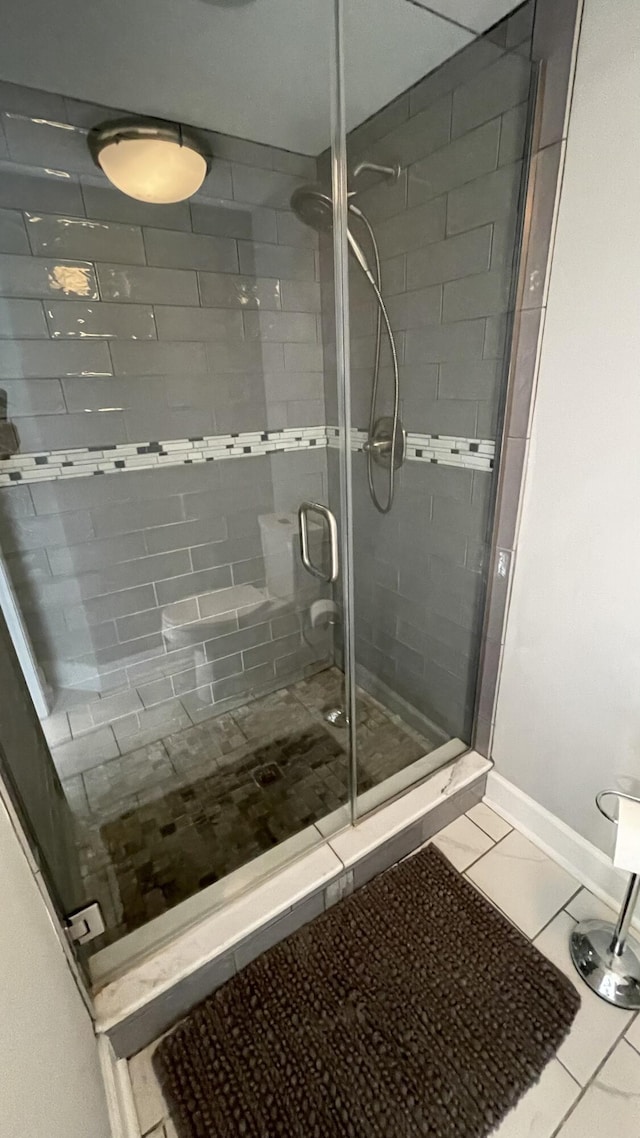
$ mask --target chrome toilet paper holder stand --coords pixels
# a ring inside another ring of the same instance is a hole
[[[574,965],[584,981],[598,996],[617,1007],[629,1010],[640,1010],[640,946],[629,935],[631,921],[640,892],[640,873],[631,873],[616,925],[599,919],[580,922],[572,932],[570,938],[570,951]],[[603,798],[614,797],[640,803],[640,798],[618,790],[603,790],[596,797],[596,805],[605,818],[617,826],[618,821],[603,805]]]

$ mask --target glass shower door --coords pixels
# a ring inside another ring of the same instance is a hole
[[[348,297],[351,528],[353,544],[353,662],[356,686],[354,719],[359,815],[466,750],[471,740],[493,515],[495,468],[508,361],[510,316],[517,259],[532,72],[530,49],[533,6],[530,2],[481,35],[417,5],[402,3],[377,11],[377,31],[386,24],[387,48],[380,56],[363,23],[362,6],[355,0],[343,0],[347,188],[345,224],[349,232]],[[374,92],[349,77],[363,74],[365,59],[376,78]]]
[[[61,921],[85,905],[87,898],[83,883],[79,857],[75,846],[73,815],[54,766],[31,700],[3,615],[0,610],[0,689],[2,696],[0,703],[0,776],[4,785],[2,796],[15,811],[49,891]],[[82,934],[82,922],[77,933]]]
[[[57,66],[58,94],[3,84],[3,205],[11,211],[10,252],[0,251],[0,407],[17,429],[18,452],[0,458],[0,547],[34,659],[32,680],[55,771],[73,812],[84,893],[101,901],[107,927],[102,970],[157,941],[305,850],[356,813],[356,789],[370,796],[392,778],[408,780],[468,742],[478,647],[494,454],[529,64],[526,49],[502,28],[482,38],[406,0],[340,0],[333,6],[265,3],[195,5],[176,49],[175,72],[188,68],[198,100],[172,105],[170,84],[143,97],[135,81],[149,38],[136,22],[123,29],[118,59],[127,114],[153,113],[200,130],[213,156],[210,173],[193,199],[164,206],[140,202],[111,187],[89,158],[87,130],[124,110],[102,108],[67,67]],[[73,31],[96,39],[85,50],[109,74],[108,46],[92,24]]]
[[[87,130],[121,114],[73,89],[77,77],[63,67],[63,94],[3,86],[0,110],[13,142],[2,162],[3,203],[12,209],[11,251],[0,250],[0,382],[18,451],[0,458],[0,548],[34,659],[31,680],[51,754],[46,796],[65,861],[79,858],[83,893],[100,901],[107,929],[98,946],[99,976],[216,906],[316,843],[342,816],[350,791],[349,735],[325,717],[345,709],[344,682],[333,644],[344,617],[329,490],[328,453],[337,454],[342,439],[327,406],[336,404],[337,377],[322,321],[321,241],[331,242],[331,194],[320,225],[310,224],[299,198],[329,164],[334,33],[330,8],[268,4],[196,6],[179,48],[203,84],[186,125],[200,132],[212,157],[210,174],[191,200],[158,206],[131,198],[111,186],[90,160]],[[146,99],[132,80],[126,113],[171,117],[170,86]],[[129,79],[137,74],[136,22],[122,28],[120,70]],[[108,75],[108,42],[97,35],[86,51]],[[264,110],[281,96],[281,74],[292,81],[279,116]],[[248,47],[257,42],[270,68],[258,75]],[[45,825],[35,799],[28,804],[37,834]],[[60,786],[73,815],[57,809]]]

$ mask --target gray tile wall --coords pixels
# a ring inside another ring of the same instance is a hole
[[[518,518],[535,395],[540,342],[543,334],[559,188],[562,180],[571,96],[582,9],[581,0],[537,0],[531,56],[544,64],[543,80],[538,92],[528,181],[522,256],[516,293],[509,380],[502,436],[502,454],[497,492],[497,519],[494,532],[474,742],[475,749],[490,757],[508,600],[517,552]]]
[[[187,645],[162,633],[164,607],[177,604],[171,615],[186,623],[207,616],[207,602],[201,599],[199,609],[193,596],[240,585],[265,586],[266,576],[259,521],[264,514],[292,512],[302,496],[326,497],[325,456],[320,452],[294,452],[202,465],[185,466],[18,486],[2,494],[0,540],[37,655],[49,681],[60,688],[107,692],[137,686],[145,707],[190,692],[194,709],[286,679],[328,654],[329,640],[315,637],[311,647],[305,637],[310,602],[322,593],[296,560],[291,596],[203,623]]]
[[[24,452],[149,441],[325,422],[316,237],[288,211],[290,192],[317,173],[315,159],[212,134],[214,159],[211,175],[193,201],[169,206],[149,206],[113,191],[91,162],[86,144],[87,128],[114,112],[0,83],[0,117],[7,150],[0,163],[0,382]],[[0,493],[0,539],[40,662],[51,684],[108,690],[145,683],[149,703],[199,687],[203,698],[225,698],[301,667],[315,656],[301,637],[297,603],[249,621],[248,629],[226,628],[218,650],[209,645],[197,670],[193,648],[172,651],[161,633],[162,607],[183,600],[187,620],[193,596],[237,584],[266,583],[258,519],[264,513],[295,510],[302,496],[324,498],[326,459],[322,452],[97,477],[7,489]],[[319,592],[300,580],[300,605]],[[285,626],[275,623],[290,611],[295,617]]]
[[[349,135],[349,166],[361,159],[402,165],[400,181],[373,180],[356,199],[376,229],[382,261],[382,286],[399,354],[402,420],[407,431],[496,439],[504,382],[504,362],[531,70],[529,57],[533,5],[528,3],[492,34],[474,43]],[[357,662],[443,730],[470,740],[487,565],[493,478],[488,473],[417,463],[404,465],[398,475],[395,505],[384,518],[375,510],[368,495],[364,455],[354,456],[354,519]],[[350,259],[352,424],[365,430],[368,426],[376,307],[369,285]],[[378,415],[391,413],[392,373],[384,337]],[[328,284],[322,299],[326,336],[330,333],[332,294]],[[385,473],[378,470],[375,477],[382,498],[386,494]],[[367,239],[354,218],[350,224],[366,249]],[[323,275],[329,253],[321,244]],[[327,404],[331,404],[331,378],[327,387]]]

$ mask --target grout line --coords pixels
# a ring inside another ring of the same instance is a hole
[[[567,912],[565,906],[563,906],[558,910],[557,910],[549,920],[545,922],[545,923],[535,935],[532,939],[532,943],[555,921],[558,916],[564,913],[574,922],[574,925],[578,923],[572,916],[571,914]],[[581,886],[568,900],[565,905],[570,903],[580,891]],[[576,977],[578,974],[576,971]]]
[[[492,853],[498,846],[502,844],[509,835],[510,834],[505,834],[499,839],[492,839],[494,844],[491,848],[474,860],[467,868],[471,868],[471,865],[474,865],[485,857]],[[490,838],[491,838],[491,835],[485,835]],[[470,819],[468,820],[472,821],[474,820]],[[465,874],[467,871],[465,868]]]
[[[587,1082],[581,1088],[581,1092],[556,1128],[549,1136],[549,1138],[555,1138],[560,1134],[562,1129],[586,1094],[593,1086],[596,1081],[599,1074],[625,1035],[621,1032],[612,1045],[600,1063],[595,1069]],[[558,1060],[573,1080],[580,1086],[577,1079],[571,1073],[560,1060]]]
[[[531,938],[524,932],[506,912],[485,892],[482,889],[477,883],[467,876],[467,871],[465,870],[462,875],[469,884],[491,905],[519,932],[531,943]]]
[[[493,842],[492,846],[487,850],[480,854],[465,866],[463,873],[466,874],[468,870],[478,863],[484,857],[492,851],[498,843],[483,831],[480,831]],[[474,825],[473,820],[467,817],[466,813],[459,816],[446,826],[440,831],[433,835],[432,838],[428,839],[428,843],[432,843],[438,838],[439,834],[442,834],[450,825],[454,825],[458,818],[463,817],[465,818]],[[442,850],[445,854],[446,857],[446,852]],[[479,829],[481,827],[476,827]]]
[[[512,827],[508,834],[497,840],[491,848],[477,858],[466,867],[462,874],[474,888],[506,918],[532,944],[541,934],[564,910],[564,905],[557,909],[553,914],[534,935],[530,936],[520,928],[511,916],[502,909],[495,900],[480,887],[477,883],[467,876],[469,870],[490,854],[514,832],[519,833],[516,827]],[[576,891],[564,904],[569,904],[572,900],[583,887],[581,884]],[[545,855],[546,859],[553,863],[553,859]]]
[[[636,1023],[640,1024],[640,1012],[635,1012],[625,1030],[625,1038],[635,1052],[636,1051],[640,1056],[640,1045],[637,1046],[628,1039],[628,1033]]]
[[[567,1067],[565,1062],[560,1059],[557,1052],[555,1056],[556,1059],[570,1077],[577,1085],[581,1091],[584,1089],[580,1083]],[[591,1080],[589,1078],[589,1083]]]
[[[488,837],[496,844],[504,839],[513,830],[513,826],[512,826],[503,819],[500,820],[505,822],[505,824],[509,826],[508,832],[498,839],[494,838],[480,823],[470,816],[470,812],[468,812],[464,815],[472,822]],[[492,808],[488,806],[481,800],[477,805],[485,805],[487,809],[488,809],[495,813]],[[496,818],[500,816],[496,814]],[[470,808],[473,809],[474,807]]]
[[[555,1138],[560,1134],[561,1130],[586,1093],[592,1086],[596,1079],[599,1073],[621,1041],[625,1042],[635,1051],[637,1050],[627,1038],[627,1034],[636,1019],[640,1017],[640,1012],[636,1016],[622,1027],[618,1035],[601,1062],[597,1067],[586,1083],[582,1086],[574,1075],[556,1055],[554,1056],[569,1076],[580,1089],[580,1093],[564,1116],[559,1124],[548,1138]],[[510,921],[510,923],[523,934],[535,948],[535,941],[549,926],[560,914],[566,912],[565,906],[563,906],[555,912],[552,916],[533,937],[529,937],[515,923],[497,904],[492,898],[476,885],[476,883],[467,877],[467,870],[492,851],[490,850],[468,866],[462,875],[491,905]],[[565,903],[565,905],[569,904],[583,888],[581,884],[578,888]],[[494,845],[500,844],[505,839],[503,838]],[[575,919],[571,917],[571,914],[567,914],[576,924]],[[548,860],[553,861],[550,857]],[[575,977],[578,978],[577,972]],[[517,828],[514,828],[518,833]]]
[[[562,911],[567,911],[567,907],[578,895],[586,887],[580,884],[576,890],[571,896],[565,903],[562,908]],[[576,923],[578,923],[576,918],[574,918],[572,914],[568,913]]]

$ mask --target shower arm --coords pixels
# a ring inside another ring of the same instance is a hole
[[[395,181],[399,179],[401,172],[401,166],[397,164],[389,166],[363,160],[356,164],[352,172],[352,177],[357,178],[363,171],[369,171],[382,174]]]

